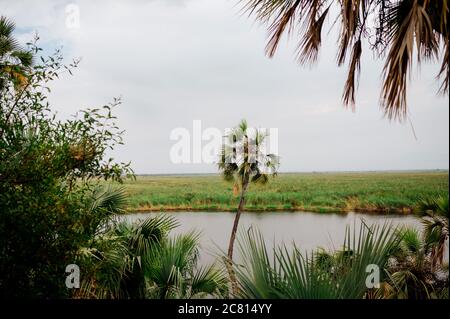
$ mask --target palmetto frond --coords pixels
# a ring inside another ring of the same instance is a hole
[[[132,224],[125,222],[113,223],[111,217],[112,211],[118,212],[115,205],[123,201],[120,189],[116,191],[106,187],[106,190],[97,189],[93,192],[98,196],[93,197],[93,202],[89,206],[94,213],[99,213],[102,220],[98,222],[98,229],[87,247],[80,248],[78,255],[78,261],[84,270],[81,282],[81,290],[74,296],[80,298],[146,298],[146,280],[144,274],[146,257],[150,255],[165,239],[169,231],[174,228],[177,224],[173,218],[165,216],[157,216]],[[109,214],[104,212],[110,210]]]
[[[173,238],[169,238],[154,250],[150,254],[146,256],[146,262],[148,265],[145,270],[145,276],[149,279],[151,288],[151,296],[164,299],[176,297],[185,287],[185,279],[189,271],[196,263],[198,256],[198,246],[199,234],[194,232],[183,235],[179,235]]]
[[[171,216],[163,215],[157,215],[159,216],[147,218],[132,226],[125,223],[116,227],[116,233],[122,236],[126,236],[128,240],[128,245],[135,255],[140,256],[146,255],[151,246],[159,243],[167,236],[170,231],[178,226],[178,222]]]
[[[15,25],[12,21],[3,16],[0,16],[0,88],[2,88],[4,84],[5,78],[12,81],[12,82],[16,88],[24,88],[28,82],[28,69],[33,63],[33,57],[32,53],[21,48],[17,41],[13,36]]]
[[[214,264],[203,266],[199,267],[193,271],[190,280],[190,286],[185,296],[184,297],[194,298],[217,294],[219,296],[224,296],[226,290],[227,284],[227,280],[226,276],[222,270],[217,268]]]
[[[418,203],[417,208],[420,214],[425,215],[436,214],[443,217],[449,218],[449,200],[448,196],[439,196],[435,197],[424,198],[420,199]]]
[[[250,230],[241,236],[239,243],[239,247],[243,261],[242,265],[238,264],[234,266],[240,282],[240,297],[252,298],[361,298],[365,296],[368,290],[365,281],[367,274],[366,269],[368,265],[377,265],[381,273],[386,265],[391,252],[399,245],[400,239],[396,230],[387,225],[381,226],[367,226],[363,223],[358,231],[347,228],[342,250],[334,256],[327,253],[327,259],[331,264],[331,269],[324,264],[323,254],[314,253],[310,256],[301,252],[296,246],[291,251],[284,245],[269,250],[260,233]]]
[[[407,114],[407,103],[406,96],[408,75],[415,59],[419,65],[423,60],[437,61],[441,58],[441,68],[438,76],[443,80],[439,91],[448,94],[449,81],[448,22],[449,8],[447,0],[341,0],[336,2],[328,0],[241,0],[244,11],[256,16],[256,19],[268,25],[269,39],[265,51],[270,58],[274,55],[281,39],[284,34],[298,34],[297,56],[300,63],[315,63],[322,40],[321,34],[325,19],[332,13],[337,13],[336,21],[340,26],[337,57],[338,66],[344,64],[350,54],[348,75],[344,88],[343,99],[344,105],[355,106],[355,90],[358,85],[357,79],[359,74],[362,49],[366,45],[377,55],[387,52],[383,74],[383,82],[380,101],[386,116],[390,119],[403,120]]]
[[[388,297],[393,298],[402,299],[415,298],[430,298],[430,293],[429,288],[424,281],[417,277],[412,271],[407,269],[398,271],[392,274],[388,272],[389,282],[386,284],[391,287],[391,291]],[[424,292],[425,296],[419,296],[420,292]]]
[[[406,228],[401,231],[401,233],[402,241],[400,246],[405,253],[410,255],[413,254],[418,254],[422,248],[422,244],[421,235],[419,231],[417,229],[413,228]]]
[[[81,231],[87,235],[94,236],[101,233],[110,228],[110,224],[114,221],[116,215],[124,214],[127,201],[127,197],[124,188],[108,185],[109,186],[94,185],[89,191],[85,193],[82,199],[84,203],[85,215],[80,220],[80,225]]]
[[[393,251],[390,265],[386,271],[387,276],[386,280],[376,292],[375,296],[379,298],[401,298],[426,299],[439,297],[448,289],[444,284],[448,279],[448,269],[446,272],[442,267],[438,267],[439,262],[442,264],[443,251],[439,250],[445,246],[439,242],[442,238],[435,227],[436,233],[432,234],[428,233],[433,227],[427,230],[427,224],[422,232],[414,228],[403,228],[398,231],[401,242],[397,249]]]
[[[15,29],[15,25],[13,21],[8,19],[4,16],[0,16],[0,56],[3,56],[10,52],[17,50],[19,47],[17,40],[13,37],[13,33]]]
[[[121,280],[122,286],[122,290],[126,292],[127,296],[131,298],[145,298],[147,290],[147,286],[146,282],[145,273],[149,267],[149,256],[153,256],[154,252],[157,251],[167,237],[169,232],[179,224],[173,217],[164,215],[157,215],[159,216],[147,218],[131,225],[125,222],[115,226],[114,233],[121,237],[124,241],[129,252],[128,259],[129,265],[127,271]]]
[[[419,200],[418,209],[422,216],[422,223],[424,227],[423,235],[427,251],[431,251],[431,260],[433,268],[437,265],[442,264],[444,256],[446,243],[449,237],[449,197],[440,196],[438,197],[427,198]]]
[[[382,103],[389,118],[397,117],[403,118],[407,115],[406,90],[407,80],[413,60],[413,50],[417,49],[417,57],[419,64],[422,58],[429,60],[437,57],[439,48],[439,35],[433,30],[433,26],[429,14],[426,9],[427,1],[419,1],[400,1],[389,6],[386,17],[387,35],[387,41],[391,43],[384,69],[384,80],[382,92]]]
[[[202,267],[197,267],[199,252],[199,238],[200,234],[197,232],[192,232],[182,235],[178,235],[172,238],[168,238],[155,248],[145,259],[147,266],[144,272],[149,284],[149,294],[151,298],[193,298],[207,296],[221,295],[226,287],[224,274],[213,265],[206,265]]]
[[[78,254],[79,261],[84,269],[84,275],[81,284],[81,289],[76,293],[75,297],[88,298],[125,298],[126,294],[120,286],[123,278],[128,271],[129,265],[128,260],[130,252],[123,236],[114,231],[114,224],[112,220],[115,215],[123,213],[126,201],[126,195],[122,188],[95,186],[86,198],[86,213],[89,217],[90,223],[86,223],[82,220],[83,230],[87,235],[92,236],[89,246],[80,248]]]
[[[128,270],[129,265],[128,262],[129,250],[122,238],[111,233],[107,232],[96,236],[90,247],[84,247],[79,249],[77,263],[79,263],[83,270],[83,275],[81,279],[80,290],[76,291],[74,297],[79,298],[98,299],[111,298],[109,299],[127,298],[128,296],[122,288],[121,283]]]
[[[124,208],[126,204],[127,200],[127,196],[124,188],[118,187],[106,186],[108,187],[99,186],[93,189],[92,196],[88,197],[92,200],[87,204],[89,212],[94,213],[101,214],[102,212],[106,212],[112,214],[121,214],[125,212]]]
[[[424,227],[424,236],[426,243],[428,249],[431,249],[431,258],[433,267],[439,264],[442,264],[443,262],[445,250],[445,244],[449,237],[448,222],[448,218],[440,216],[434,215],[435,216],[425,217],[421,220]]]

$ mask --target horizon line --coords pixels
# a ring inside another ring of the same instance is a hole
[[[404,172],[449,172],[449,168],[437,168],[433,169],[396,169],[374,170],[341,170],[305,171],[282,171],[277,174],[315,174],[338,173],[363,173],[390,172],[392,173],[399,172],[399,173]],[[219,175],[222,173],[216,172],[189,172],[185,173],[135,173],[136,176],[166,176],[173,175],[171,176],[182,175]]]

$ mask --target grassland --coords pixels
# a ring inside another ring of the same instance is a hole
[[[251,185],[246,200],[246,211],[272,211],[276,210],[291,211],[336,212],[356,211],[410,213],[419,198],[437,195],[448,195],[448,171],[428,171],[426,172],[385,172],[351,173],[303,173],[281,174],[267,185]],[[170,211],[184,210],[201,211],[233,211],[237,208],[238,198],[233,195],[232,184],[226,182],[218,175],[185,175],[181,176],[138,176],[136,181],[125,181],[125,187],[129,195],[129,211]]]

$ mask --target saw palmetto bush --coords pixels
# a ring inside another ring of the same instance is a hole
[[[441,80],[440,92],[448,95],[449,81],[449,30],[448,23],[449,7],[448,0],[267,0],[241,0],[244,12],[254,15],[256,19],[268,25],[269,39],[266,48],[267,55],[271,57],[275,54],[283,34],[290,34],[298,42],[296,54],[300,64],[311,64],[316,62],[322,41],[322,34],[329,31],[323,29],[329,18],[333,27],[339,28],[338,45],[336,59],[339,66],[348,63],[348,73],[342,98],[345,105],[355,106],[355,92],[361,67],[361,59],[363,54],[378,56],[384,60],[382,75],[383,80],[380,98],[382,107],[388,118],[403,120],[407,115],[407,84],[413,63],[421,64],[424,60],[440,64],[440,70],[438,76]]]
[[[426,199],[422,199],[419,203],[419,211],[422,216],[421,218],[424,229],[424,239],[428,248],[431,252],[431,258],[432,266],[442,265],[446,248],[446,244],[448,243],[449,233],[449,197],[440,196]]]
[[[434,264],[434,257],[430,249],[426,230],[422,232],[414,228],[405,228],[400,230],[401,242],[397,249],[393,254],[388,268],[386,270],[387,277],[377,290],[375,296],[379,298],[414,299],[448,298],[448,266],[441,264],[438,265]]]
[[[217,297],[225,295],[227,287],[226,275],[213,264],[198,267],[199,241],[199,234],[194,232],[175,236],[169,236],[170,231],[179,225],[171,216],[160,215],[142,220],[132,224],[122,221],[117,221],[111,216],[107,219],[107,223],[100,223],[98,230],[90,242],[89,246],[81,248],[78,253],[78,261],[84,272],[81,282],[81,289],[75,292],[74,298],[83,298],[142,299],[147,298],[155,299]],[[115,203],[124,206],[119,201]]]
[[[368,265],[376,265],[380,271],[380,280],[383,280],[384,272],[391,254],[400,244],[400,238],[397,231],[388,225],[380,226],[367,226],[363,222],[359,229],[347,228],[342,249],[336,252],[328,253],[321,250],[315,251],[309,254],[301,251],[296,245],[291,250],[284,244],[277,247],[268,248],[262,236],[257,231],[251,230],[241,235],[239,242],[239,249],[242,262],[235,264],[235,269],[239,283],[238,297],[249,298],[257,298],[322,299],[327,298],[335,299],[358,298],[368,297],[371,291],[366,284]]]
[[[146,282],[143,271],[146,264],[142,262],[142,258],[150,254],[150,251],[160,244],[167,234],[177,223],[171,218],[165,217],[150,218],[135,224],[131,224],[118,220],[114,212],[119,213],[126,203],[125,198],[121,189],[103,192],[100,196],[95,198],[96,207],[93,212],[100,212],[105,205],[106,197],[116,197],[116,201],[108,203],[116,206],[112,211],[109,207],[105,212],[110,212],[107,216],[103,215],[102,220],[98,223],[94,234],[86,247],[81,247],[77,254],[77,260],[83,272],[80,290],[75,291],[74,298],[110,298],[114,299],[135,298],[146,298]]]
[[[418,204],[417,208],[423,227],[422,231],[412,228],[407,228],[402,231],[402,242],[397,251],[393,255],[393,259],[390,266],[387,270],[388,276],[387,280],[382,285],[377,294],[385,298],[409,298],[411,299],[448,298],[448,261],[444,260],[445,252],[448,248],[448,197],[432,197],[421,199]]]
[[[164,299],[179,298],[189,299],[191,298],[216,297],[224,297],[227,291],[227,278],[222,269],[217,268],[214,264],[198,266],[199,250],[199,234],[194,232],[190,232],[185,234],[175,236],[164,241],[145,257],[147,265],[144,272],[149,284],[148,298]]]

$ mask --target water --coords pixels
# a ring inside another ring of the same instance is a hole
[[[260,213],[244,212],[241,216],[239,225],[240,231],[246,230],[251,226],[260,230],[264,237],[269,247],[283,242],[289,245],[293,243],[302,250],[310,251],[319,247],[331,250],[340,248],[343,242],[346,226],[356,225],[358,230],[362,219],[367,225],[378,224],[382,225],[387,222],[393,225],[403,225],[412,226],[420,229],[420,222],[415,216],[395,215],[382,215],[347,213],[349,214],[325,214],[302,212],[266,212]],[[215,256],[222,251],[226,252],[235,214],[228,212],[172,212],[163,214],[174,216],[179,222],[180,226],[173,230],[171,234],[185,233],[193,229],[201,231],[202,235],[201,239],[200,264],[210,263],[215,260]],[[127,215],[123,218],[132,222],[152,216],[156,216],[161,213],[138,213]],[[237,254],[237,249],[235,244],[235,254]]]

